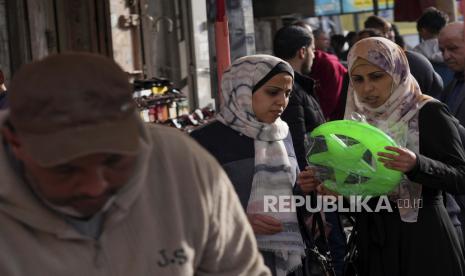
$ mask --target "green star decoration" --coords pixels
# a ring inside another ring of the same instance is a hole
[[[380,130],[368,124],[354,121],[343,120],[326,123],[313,130],[310,136],[314,142],[307,158],[310,163],[320,168],[326,168],[333,172],[323,180],[324,185],[329,189],[344,195],[368,195],[375,196],[385,194],[392,190],[399,182],[403,173],[385,168],[382,163],[375,158],[377,152],[384,151],[384,146],[396,146],[396,144],[390,137]],[[316,148],[319,143],[320,148]],[[322,147],[322,143],[326,146]]]

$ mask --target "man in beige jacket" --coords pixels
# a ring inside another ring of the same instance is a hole
[[[258,252],[252,232],[229,180],[214,159],[189,138],[175,130],[143,124],[137,115],[126,74],[111,60],[91,54],[65,54],[52,56],[24,67],[18,71],[11,83],[9,92],[10,112],[0,114],[2,145],[0,149],[0,275],[10,276],[31,275],[41,276],[60,275],[109,275],[114,276],[175,275],[270,275]]]

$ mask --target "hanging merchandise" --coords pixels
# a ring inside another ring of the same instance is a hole
[[[169,119],[165,124],[176,128],[188,133],[192,131],[196,128],[203,125],[208,123],[214,119],[215,119],[215,113],[211,105],[209,105],[201,109],[197,109],[191,114],[188,113],[173,119]]]
[[[338,120],[329,122],[319,126],[310,133],[309,150],[307,155],[307,159],[310,164],[316,167],[319,178],[325,187],[344,196],[352,195],[371,196],[376,196],[388,194],[391,191],[398,185],[402,177],[402,173],[385,167],[382,162],[378,161],[377,152],[386,152],[385,146],[397,146],[395,141],[381,130],[366,123],[348,120]]]
[[[164,122],[171,118],[175,118],[181,115],[176,112],[169,111],[169,107],[174,106],[176,110],[177,103],[186,102],[187,106],[187,98],[178,90],[173,87],[173,83],[167,79],[157,78],[151,78],[153,79],[135,80],[133,85],[134,87],[133,97],[139,108],[144,121],[149,122],[163,123]]]
[[[134,87],[133,98],[139,109],[141,117],[145,122],[152,123],[157,123],[167,125],[188,132],[192,131],[193,129],[206,123],[213,119],[215,114],[212,107],[208,106],[202,109],[197,109],[191,115],[189,109],[189,105],[187,101],[187,97],[181,93],[178,89],[173,88],[173,83],[167,79],[155,78],[142,80],[135,80],[133,86]]]

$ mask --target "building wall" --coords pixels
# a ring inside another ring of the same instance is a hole
[[[140,61],[141,58],[138,51],[135,50],[135,47],[140,47],[140,45],[134,45],[137,39],[138,26],[127,27],[123,27],[121,22],[125,16],[129,16],[131,13],[131,7],[127,6],[128,0],[109,0],[110,16],[110,23],[113,55],[113,59],[127,72],[136,76],[142,73],[142,67]]]

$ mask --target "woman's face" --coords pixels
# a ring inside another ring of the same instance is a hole
[[[293,79],[288,73],[279,73],[269,80],[257,90],[255,92],[252,97],[252,109],[258,121],[270,124],[274,122],[278,118],[279,118],[286,107],[288,103],[293,84]]]
[[[371,64],[362,64],[357,66],[352,70],[350,78],[351,78],[352,85],[359,100],[366,105],[372,108],[377,108],[386,102],[390,96],[393,85],[393,80],[391,76],[379,67]]]

